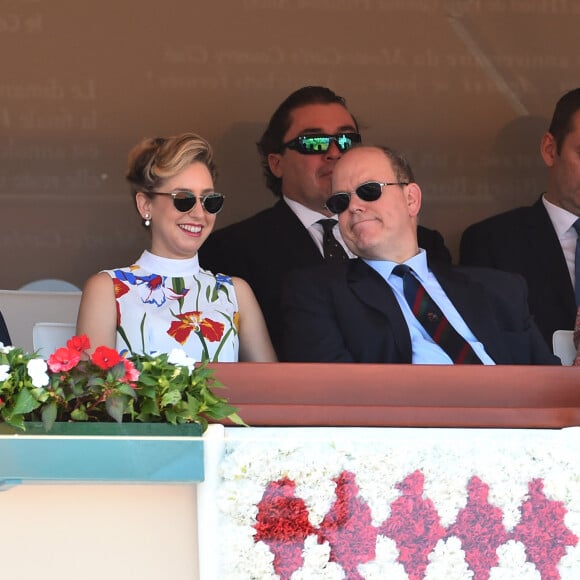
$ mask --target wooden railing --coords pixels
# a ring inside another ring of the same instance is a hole
[[[242,363],[211,364],[216,376],[228,389],[220,392],[237,408],[243,419],[252,426],[365,426],[558,428],[580,425],[580,368],[574,367],[524,366],[456,366],[353,364]]]

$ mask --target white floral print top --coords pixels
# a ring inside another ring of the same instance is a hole
[[[171,351],[175,348],[180,348],[197,360],[207,359],[213,362],[236,362],[238,358],[239,343],[238,334],[238,305],[231,277],[220,274],[214,274],[200,268],[197,255],[190,259],[183,260],[163,258],[145,251],[133,266],[106,271],[113,279],[117,308],[117,349],[121,352],[152,354]]]

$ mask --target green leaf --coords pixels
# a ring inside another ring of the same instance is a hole
[[[39,407],[40,403],[35,399],[29,389],[25,388],[18,393],[12,413],[14,415],[19,415],[28,413]]]
[[[161,406],[164,407],[170,405],[175,404],[181,400],[181,393],[177,390],[171,390],[164,394],[161,400]]]
[[[122,423],[123,414],[125,407],[125,401],[124,397],[118,396],[112,396],[107,398],[106,403],[106,409],[108,414],[119,423]]]
[[[46,431],[50,430],[57,416],[57,406],[55,401],[43,406],[41,412],[42,422]]]
[[[89,417],[85,410],[84,406],[74,409],[71,413],[71,419],[74,421],[87,421]]]

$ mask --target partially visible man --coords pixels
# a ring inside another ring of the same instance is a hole
[[[530,310],[547,344],[551,347],[553,331],[560,329],[573,330],[577,308],[580,304],[580,264],[576,263],[575,256],[580,230],[580,87],[565,94],[557,103],[549,129],[541,138],[540,151],[548,172],[547,190],[532,206],[518,208],[489,218],[467,228],[463,234],[460,245],[460,264],[486,266],[521,274],[526,280],[529,291],[528,299]]]
[[[1,343],[5,346],[9,346],[11,345],[11,341],[8,330],[1,312],[0,313],[0,343]]]
[[[332,194],[326,202],[327,207],[337,214],[341,233],[350,250],[360,258],[340,264],[328,264],[307,270],[298,271],[289,276],[283,303],[285,318],[285,357],[289,361],[444,364],[559,364],[545,344],[528,311],[525,281],[517,275],[485,268],[457,268],[430,259],[417,239],[417,219],[421,205],[421,190],[406,159],[391,149],[375,147],[357,147],[347,151],[336,165],[332,180]]]
[[[354,257],[341,238],[336,222],[327,222],[335,216],[323,206],[330,193],[332,172],[336,163],[342,154],[361,139],[357,122],[348,110],[344,99],[326,87],[308,86],[293,92],[275,111],[261,139],[257,145],[267,185],[279,200],[275,205],[243,221],[212,233],[200,251],[200,262],[203,268],[241,277],[250,284],[262,309],[274,347],[280,357],[282,330],[281,305],[281,292],[287,272],[323,263],[325,259],[346,259]],[[439,232],[419,227],[419,240],[432,258],[451,262],[451,257]],[[325,235],[324,226],[330,228]]]

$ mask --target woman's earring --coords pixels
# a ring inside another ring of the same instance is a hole
[[[150,215],[148,214],[147,213],[144,217],[144,223],[145,227],[149,227],[151,223]]]

